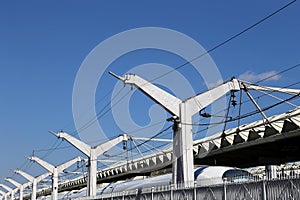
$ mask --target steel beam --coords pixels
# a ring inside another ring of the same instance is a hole
[[[81,157],[77,157],[73,159],[58,166],[56,166],[52,165],[45,161],[37,157],[31,156],[33,157],[29,157],[29,160],[35,161],[36,162],[52,174],[52,192],[51,199],[53,200],[57,200],[58,198],[58,174],[75,163],[81,161],[82,159]]]
[[[64,139],[71,144],[85,155],[88,157],[88,169],[89,167],[88,176],[87,186],[88,192],[88,196],[92,197],[96,196],[97,182],[97,158],[102,154],[116,145],[122,141],[126,140],[127,142],[128,138],[129,137],[125,134],[121,135],[118,137],[102,144],[93,147],[68,134],[64,132],[59,132],[58,134],[54,133],[55,136],[59,138],[63,138]]]
[[[18,169],[14,171],[15,173],[19,174],[25,178],[32,183],[32,189],[31,200],[36,200],[37,187],[37,183],[41,181],[47,177],[51,175],[51,173],[49,172],[41,175],[37,177],[34,177]]]
[[[19,200],[23,200],[23,185],[10,178],[6,178],[5,180],[9,182],[18,188],[20,192],[19,193]]]
[[[0,193],[4,199],[5,200],[7,200],[7,196],[8,194],[4,192],[1,190],[0,189]]]
[[[11,199],[13,200],[14,198],[14,190],[11,188],[3,184],[0,184],[0,188],[1,187],[8,191],[11,195]]]
[[[233,79],[201,94],[194,96],[184,100],[183,101],[161,89],[153,84],[134,74],[126,74],[124,78],[111,72],[110,74],[127,84],[133,85],[143,92],[147,96],[160,105],[173,116],[174,121],[173,154],[173,179],[172,177],[173,184],[184,184],[185,187],[192,187],[194,183],[194,178],[193,173],[194,169],[193,158],[193,154],[192,121],[192,116],[199,112],[201,110],[220,98],[230,91],[236,91],[240,90],[240,85],[237,79],[233,78]]]

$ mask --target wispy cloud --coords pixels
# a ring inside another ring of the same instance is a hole
[[[221,80],[217,80],[216,82],[211,83],[207,83],[207,87],[209,88],[213,88],[223,83],[225,81]]]
[[[274,71],[270,71],[257,74],[251,71],[246,71],[246,72],[240,75],[239,78],[239,79],[251,82],[254,82],[266,79],[269,81],[275,81],[280,79],[281,77],[282,76],[277,73],[279,72]]]

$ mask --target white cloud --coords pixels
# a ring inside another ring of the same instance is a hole
[[[280,79],[282,77],[275,71],[271,71],[265,72],[258,74],[253,73],[255,72],[250,71],[246,71],[246,72],[242,74],[238,77],[239,79],[251,82],[254,82],[266,79],[269,81],[275,81]]]
[[[216,82],[212,83],[207,83],[207,87],[210,89],[211,88],[213,88],[223,83],[225,81],[221,80],[217,80]]]

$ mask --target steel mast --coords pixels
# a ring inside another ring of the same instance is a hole
[[[96,196],[97,182],[97,158],[102,154],[116,145],[122,141],[127,141],[129,137],[125,134],[121,135],[116,138],[102,144],[97,145],[92,147],[76,138],[64,132],[54,133],[52,132],[56,137],[65,139],[68,142],[88,157],[88,165],[89,169],[88,174],[88,181],[87,186],[88,192],[88,196],[93,197],[91,196]]]
[[[19,195],[19,200],[23,200],[23,185],[10,178],[9,178],[4,179],[9,182],[18,188],[20,192]]]
[[[14,172],[21,175],[22,176],[28,180],[28,181],[32,183],[32,189],[31,200],[36,200],[37,187],[37,183],[41,181],[47,177],[51,175],[51,174],[52,173],[48,172],[37,177],[34,177],[18,169],[17,168]]]
[[[182,184],[186,187],[191,187],[194,183],[194,177],[193,148],[192,125],[192,116],[218,99],[230,91],[236,91],[240,90],[240,86],[238,80],[234,78],[230,81],[222,84],[210,90],[195,96],[182,101],[176,97],[170,94],[151,83],[134,74],[126,74],[124,78],[111,72],[108,73],[121,80],[126,84],[133,85],[143,92],[147,96],[160,105],[173,116],[174,121],[173,149],[172,180],[174,184]]]
[[[35,161],[36,162],[44,168],[50,172],[51,172],[52,176],[52,195],[51,199],[53,200],[57,200],[58,198],[58,174],[75,163],[81,161],[82,159],[81,157],[77,157],[73,159],[58,166],[56,166],[52,165],[45,161],[37,157],[31,156],[33,157],[29,157],[29,160]]]
[[[11,199],[13,200],[14,198],[14,189],[11,188],[3,184],[0,184],[0,187],[2,187],[6,190],[11,193]]]
[[[0,189],[0,193],[4,199],[5,200],[7,200],[7,193],[6,193],[1,190]]]

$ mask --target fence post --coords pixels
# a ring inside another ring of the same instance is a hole
[[[121,199],[125,200],[125,191],[123,191],[123,198]]]
[[[262,198],[263,200],[267,200],[266,187],[266,181],[264,178],[262,181]]]
[[[197,181],[195,181],[194,184],[194,200],[197,200],[197,189],[196,191],[197,187]]]
[[[223,181],[223,200],[227,200],[227,184],[226,186],[227,182],[227,178],[224,178]]]
[[[151,190],[151,200],[154,200],[154,187],[152,187]]]
[[[175,185],[171,184],[171,191],[170,189],[171,198],[169,199],[173,200],[173,194],[174,186]]]

